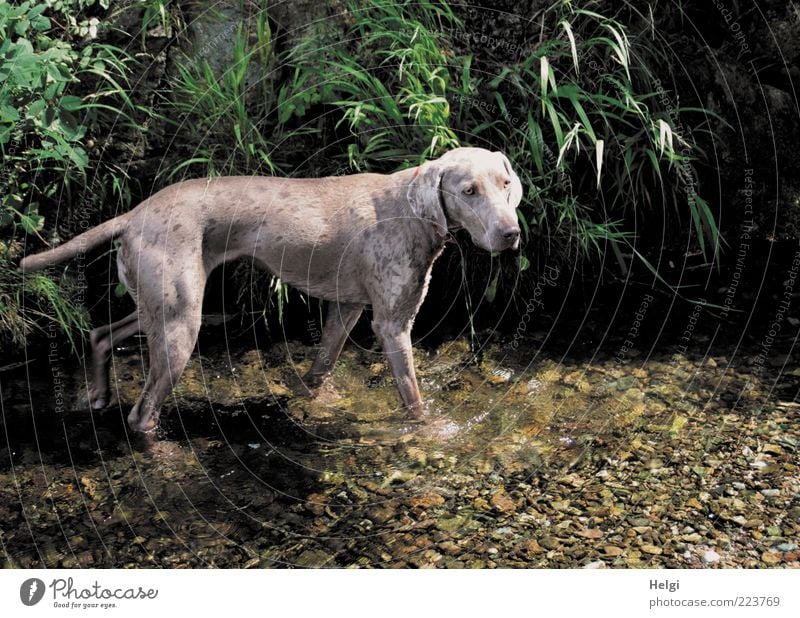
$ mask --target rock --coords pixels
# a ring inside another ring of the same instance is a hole
[[[586,529],[579,531],[575,534],[584,538],[593,539],[598,539],[602,538],[604,534],[602,530],[598,529]]]
[[[720,561],[721,557],[718,553],[712,550],[708,550],[703,553],[702,557],[702,561],[707,564],[712,564]]]
[[[463,527],[467,520],[467,518],[463,516],[458,515],[453,517],[446,517],[439,519],[436,523],[436,528],[444,532],[453,532]]]
[[[622,555],[625,551],[621,548],[616,546],[610,545],[606,545],[603,549],[604,553],[609,556],[614,557]]]
[[[427,452],[420,448],[415,446],[409,446],[406,450],[406,454],[409,458],[411,460],[421,467],[424,467],[427,463]]]
[[[309,511],[318,516],[323,514],[327,505],[328,499],[326,495],[318,493],[314,493],[309,495],[306,500],[305,506]]]
[[[787,543],[782,543],[776,546],[776,550],[777,549],[783,552],[790,552],[798,549],[798,545],[796,543],[786,542]]]
[[[614,386],[617,390],[622,391],[626,391],[633,388],[637,383],[637,379],[633,376],[623,376],[616,381],[609,383],[609,386]]]
[[[386,369],[385,363],[372,363],[369,367],[369,371],[372,376],[378,376],[384,373]]]
[[[662,548],[651,544],[645,544],[640,546],[640,550],[648,554],[655,555],[661,555],[663,552]]]
[[[477,510],[487,511],[491,510],[491,506],[487,500],[484,497],[480,496],[473,501],[473,505]]]
[[[601,560],[596,560],[598,561],[594,561],[587,564],[582,568],[586,569],[596,569],[605,568],[605,563]]]
[[[545,552],[545,549],[543,549],[536,539],[531,539],[525,542],[524,546],[527,551],[532,554],[540,554]]]
[[[630,388],[625,391],[624,396],[627,399],[631,401],[643,401],[645,397],[645,393],[641,390],[637,388]]]
[[[499,491],[491,496],[490,503],[497,511],[503,514],[509,514],[515,512],[517,508],[516,504],[504,491]]]
[[[304,551],[293,561],[294,565],[309,568],[319,568],[329,563],[333,560],[334,557],[322,550],[316,549],[309,549]]]
[[[396,513],[395,509],[387,504],[382,506],[376,506],[367,511],[366,517],[375,524],[383,524],[393,518]]]
[[[771,564],[775,564],[781,561],[783,555],[779,552],[771,551],[766,551],[761,555],[761,559],[764,563]]]
[[[558,369],[552,368],[541,372],[538,377],[541,382],[546,383],[554,383],[558,381],[561,377],[561,373]]]
[[[453,556],[459,555],[462,551],[461,547],[452,541],[447,540],[439,544],[439,549],[448,555]]]
[[[442,496],[434,492],[433,492],[410,497],[407,502],[411,508],[420,509],[426,509],[442,505],[445,501]]]
[[[543,547],[549,550],[553,550],[557,549],[561,546],[561,542],[556,538],[552,536],[548,535],[543,537],[539,540],[539,544]]]

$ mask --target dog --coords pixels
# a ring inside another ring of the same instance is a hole
[[[90,331],[93,371],[89,392],[89,407],[102,410],[109,401],[108,365],[113,344],[142,331],[148,336],[149,371],[141,394],[126,420],[133,431],[148,433],[156,430],[161,406],[180,377],[194,349],[200,326],[204,289],[209,273],[225,261],[246,257],[304,293],[330,302],[318,355],[303,380],[310,390],[319,387],[332,369],[349,334],[367,304],[373,306],[372,328],[387,358],[402,401],[413,418],[424,419],[425,410],[415,376],[411,340],[412,324],[428,288],[431,270],[452,230],[465,229],[476,246],[492,253],[519,247],[520,231],[516,210],[522,198],[522,185],[505,154],[478,148],[457,148],[419,166],[391,174],[368,173],[316,179],[240,176],[189,180],[168,186],[126,213],[100,225],[55,248],[23,259],[19,266],[24,274],[64,261],[115,238],[119,241],[117,260],[119,276],[138,307],[133,313],[114,323]]]

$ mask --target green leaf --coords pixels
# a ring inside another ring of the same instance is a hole
[[[498,271],[490,283],[485,292],[484,295],[488,303],[495,301],[498,283],[500,273],[500,269]]]
[[[24,214],[20,213],[19,218],[20,218],[20,222],[23,228],[27,233],[32,234],[42,229],[44,225],[44,216],[34,213]]]
[[[0,104],[0,121],[3,122],[12,123],[17,122],[20,118],[19,111],[14,107],[10,105],[6,104]]]
[[[65,95],[60,99],[59,106],[63,109],[69,111],[76,111],[80,109],[82,104],[82,98],[72,95]]]
[[[596,163],[597,177],[597,188],[600,189],[602,167],[603,163],[604,144],[604,140],[597,140],[595,146]]]
[[[37,16],[31,20],[31,24],[35,30],[41,32],[49,30],[51,27],[51,22],[47,17],[43,16]],[[47,8],[43,5],[39,5],[43,8]]]

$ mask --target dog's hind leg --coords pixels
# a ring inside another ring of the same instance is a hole
[[[108,325],[97,327],[90,332],[90,340],[92,351],[92,380],[88,392],[90,409],[98,410],[103,408],[108,404],[109,386],[108,365],[114,344],[117,344],[139,332],[141,328],[139,322],[138,311],[134,311],[123,319]]]
[[[302,379],[307,388],[318,388],[333,369],[346,341],[349,334],[362,312],[364,305],[330,302],[318,353],[311,368]]]
[[[182,374],[194,349],[201,323],[203,295],[206,279],[206,269],[200,259],[172,264],[171,260],[161,256],[162,261],[149,270],[147,278],[140,275],[137,290],[137,298],[143,329],[148,339],[150,366],[142,393],[128,416],[128,424],[134,431],[149,432],[156,428],[162,404],[172,390]],[[143,255],[141,269],[147,268],[147,261]]]

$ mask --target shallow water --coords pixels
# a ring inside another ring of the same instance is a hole
[[[162,416],[162,441],[146,451],[128,433],[123,421],[143,382],[141,347],[137,343],[115,352],[113,380],[117,393],[112,407],[90,414],[76,404],[85,388],[85,368],[73,361],[45,368],[32,363],[29,375],[3,381],[3,437],[0,443],[0,539],[6,566],[189,567],[351,566],[396,567],[798,566],[800,413],[794,401],[800,372],[787,367],[778,383],[754,381],[743,352],[715,344],[715,355],[667,353],[618,361],[616,344],[586,357],[560,359],[534,335],[517,348],[489,337],[477,356],[465,341],[446,342],[434,355],[415,350],[419,381],[435,421],[429,426],[410,423],[397,407],[397,395],[385,362],[376,351],[348,345],[332,377],[315,400],[297,395],[298,377],[311,364],[314,348],[285,342],[267,353],[209,348],[196,353]],[[63,388],[63,406],[53,400],[55,371]]]

